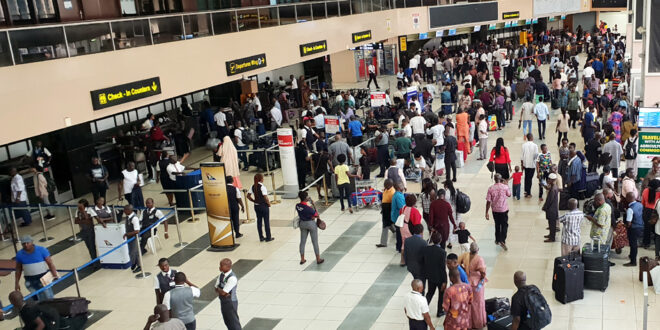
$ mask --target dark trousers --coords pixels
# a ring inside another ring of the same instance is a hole
[[[377,146],[377,160],[380,168],[380,172],[377,176],[384,176],[386,170],[389,166],[389,159],[388,146],[386,145],[381,145]]]
[[[578,121],[578,117],[577,110],[568,110],[569,114],[569,127],[576,128],[576,124]]]
[[[379,88],[375,73],[369,73],[369,80],[367,86],[368,89],[372,81],[375,83],[377,89],[378,88]]]
[[[397,252],[401,252],[402,244],[402,238],[400,228],[401,227],[396,227],[396,248]]]
[[[656,225],[652,225],[648,222],[653,214],[654,209],[644,208],[643,211],[642,216],[644,223],[642,238],[642,246],[645,247],[649,246],[655,234],[654,227]]]
[[[352,136],[351,138],[352,146],[357,146],[363,142],[363,136]]]
[[[240,226],[239,209],[237,208],[234,209],[230,208],[230,217],[234,234],[236,235],[240,234]]]
[[[656,258],[660,256],[660,235],[654,233],[655,249],[655,254]]]
[[[427,284],[427,293],[426,295],[427,303],[431,304],[430,303],[435,293],[437,287],[438,291],[438,295],[439,293],[437,312],[439,313],[443,310],[442,307],[444,292],[444,290],[442,290],[442,284],[444,283],[436,283],[429,281]]]
[[[558,148],[561,144],[561,140],[563,139],[567,139],[567,132],[558,132],[557,143]]]
[[[505,119],[508,121],[512,120],[513,116],[513,112],[512,101],[506,101],[505,104],[505,113],[506,111]]]
[[[547,219],[549,226],[549,236],[548,238],[553,241],[555,240],[556,233],[557,229],[557,219],[555,218],[551,219]]]
[[[496,212],[492,212],[495,225],[495,237],[496,243],[505,243],[507,237],[508,225],[508,211],[502,212]]]
[[[593,159],[595,160],[588,161],[588,173],[596,172],[597,170],[598,162],[597,164],[597,159]]]
[[[84,229],[80,230],[79,235],[79,236],[84,242],[87,248],[90,255],[91,259],[93,259],[97,258],[97,254],[95,242],[95,233],[93,227],[89,228],[91,229]]]
[[[338,185],[338,188],[340,196],[340,200],[341,210],[344,210],[344,199],[346,199],[349,208],[351,208],[351,202],[349,193],[350,183],[343,183],[345,184]]]
[[[242,162],[243,162],[244,166],[243,168],[249,168],[249,165],[247,153],[243,152],[238,152],[238,156],[239,162]],[[236,149],[239,150],[248,150],[248,146],[247,145],[245,146],[236,146]],[[240,167],[240,163],[239,164]]]
[[[428,328],[426,322],[423,320],[418,320],[410,319],[409,317],[409,329],[412,330],[427,330]]]
[[[641,228],[633,228],[631,227],[627,229],[627,233],[630,247],[630,262],[634,264],[636,264],[637,260],[638,244],[638,240],[641,235],[642,235],[643,229]]]
[[[237,311],[238,303],[237,301],[231,301],[230,297],[225,298],[219,297],[221,305],[221,311],[223,318],[225,324],[228,330],[240,330],[241,326],[239,318]]]
[[[93,201],[94,204],[98,199],[99,197],[103,197],[105,200],[106,196],[107,186],[105,182],[97,183],[99,182],[96,182],[92,183],[92,187]]]
[[[531,195],[532,183],[535,171],[535,168],[525,168],[524,171],[524,188],[525,196],[530,195]]]
[[[498,128],[504,128],[506,125],[506,120],[505,116],[506,116],[504,108],[498,108],[500,109],[495,109],[495,111],[497,119]]]
[[[456,177],[456,161],[452,159],[453,160],[448,160],[445,154],[445,164],[446,176],[446,180],[452,180],[451,178],[451,174],[453,170],[453,178],[455,181]]]
[[[611,172],[613,177],[616,178],[618,178],[619,174],[618,168],[611,168]]]
[[[185,324],[184,324],[186,328],[186,330],[195,330],[196,328],[196,320],[193,321],[189,323]]]
[[[31,216],[30,211],[26,210],[14,210],[15,217],[18,218],[22,218],[25,225],[27,225],[31,224],[32,220]],[[13,203],[13,206],[20,207],[24,207],[28,205],[26,201],[21,201],[23,202]]]
[[[269,239],[271,238],[271,233],[269,219],[269,209],[267,205],[259,205],[254,206],[255,211],[257,219],[258,232],[260,240]],[[263,227],[265,227],[266,236],[264,238],[263,231]]]
[[[544,189],[543,185],[541,184],[543,180],[547,180],[549,173],[547,172],[541,172],[543,173],[538,173],[540,174],[539,187],[539,198],[542,198]]]
[[[538,124],[538,127],[539,137],[541,140],[545,139],[546,125],[546,120],[537,120]]]

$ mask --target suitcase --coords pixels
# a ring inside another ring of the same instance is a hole
[[[568,202],[570,198],[570,193],[567,191],[562,191],[560,192],[559,205],[559,210],[569,210],[569,207]]]
[[[505,297],[497,297],[493,298],[487,299],[485,301],[485,307],[487,315],[491,315],[498,311],[502,309],[510,310],[510,303],[509,298]]]
[[[497,130],[498,126],[497,125],[497,116],[495,115],[490,115],[487,117],[488,123],[488,131],[493,131]]]
[[[553,282],[556,282],[555,291],[555,296],[556,300],[564,304],[584,298],[584,277],[585,273],[584,269],[585,267],[583,263],[579,261],[568,261],[570,262],[559,264],[553,277]]]
[[[554,260],[553,276],[552,285],[552,290],[555,291],[557,290],[557,277],[556,275],[558,271],[559,266],[566,263],[573,262],[582,262],[581,256],[580,256],[579,252],[571,252],[569,255],[556,257]]]
[[[378,149],[374,147],[375,148],[368,148],[367,150],[367,154],[369,163],[373,163],[371,164],[377,163],[378,151]]]
[[[82,297],[63,297],[61,298],[55,298],[50,300],[40,301],[39,304],[41,306],[46,306],[54,309],[58,312],[60,316],[67,317],[71,317],[88,313],[88,306],[90,302],[86,298]]]
[[[610,272],[609,253],[610,250],[609,245],[600,244],[598,241],[598,244],[589,243],[585,243],[582,250],[582,261],[584,265],[585,272],[584,277],[584,287],[588,289],[605,291],[608,285]]]
[[[594,195],[595,191],[598,190],[599,186],[599,174],[595,172],[591,172],[593,173],[587,173],[586,180],[586,187],[585,198],[588,198]]]
[[[506,330],[511,329],[513,318],[510,314],[501,318],[491,321],[487,323],[487,329],[490,330]]]
[[[648,287],[649,286],[653,286],[653,282],[650,273],[651,270],[660,264],[659,262],[651,258],[644,256],[646,257],[640,257],[639,260],[639,281],[642,282],[643,280],[643,272],[647,272]]]
[[[462,150],[456,150],[456,158],[455,165],[456,163],[456,168],[462,168],[464,165],[464,151]]]

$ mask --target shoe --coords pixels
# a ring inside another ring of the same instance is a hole
[[[302,260],[298,263],[301,265],[307,262],[305,261],[307,260]]]
[[[505,243],[501,242],[500,245],[505,251],[508,251],[508,249]]]
[[[243,237],[243,234],[237,233],[235,236],[235,238],[238,238]]]
[[[134,273],[138,273],[142,271],[141,266],[140,268],[139,266],[135,268],[132,272]]]
[[[346,210],[343,208],[341,208],[341,212],[344,212]]]
[[[145,248],[144,250],[141,251],[141,254],[144,255],[148,252]]]
[[[610,266],[612,267],[616,265],[615,263],[611,262],[609,262]]]
[[[262,242],[266,240],[264,238],[260,238],[260,242]]]
[[[379,248],[387,247],[387,245],[380,244],[376,244],[376,247]]]
[[[324,259],[319,259],[321,260],[317,260],[317,264],[321,264],[324,263]]]
[[[241,169],[244,171],[249,171],[249,168],[246,167],[246,168]]]
[[[154,183],[157,181],[155,179],[151,179],[147,182],[150,183]]]
[[[551,236],[549,235],[544,235],[544,238],[548,238]],[[547,228],[546,227],[546,229],[547,229]]]
[[[455,177],[453,180],[452,178],[452,182],[457,182],[457,180]]]
[[[135,270],[137,268],[137,264],[133,265],[132,264],[130,268],[132,271]]]
[[[269,238],[265,239],[266,242],[269,242],[274,240],[274,237]]]
[[[30,225],[30,223],[26,223],[24,222],[20,224],[19,227],[26,227]]]
[[[556,242],[554,241],[556,240],[552,239],[549,238],[543,241],[546,243],[547,243]]]
[[[625,267],[633,267],[637,266],[637,264],[632,262],[630,262],[622,265]]]
[[[53,220],[57,217],[51,214],[49,214],[45,216],[45,220]]]
[[[348,207],[350,208],[348,209],[351,214],[353,213],[353,212],[352,208]]]
[[[380,174],[375,177],[379,178],[383,178],[385,176],[382,174]]]
[[[453,248],[452,244],[448,244],[447,247],[448,249],[452,249]]]

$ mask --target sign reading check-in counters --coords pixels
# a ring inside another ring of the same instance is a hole
[[[230,76],[266,67],[267,66],[266,55],[264,54],[256,55],[240,59],[229,61],[226,62],[226,67],[227,75]]]
[[[301,57],[323,52],[327,51],[327,44],[326,40],[321,40],[323,41],[318,41],[310,43],[300,45],[300,53]]]
[[[159,77],[152,78],[115,86],[105,88],[93,91],[91,91],[92,104],[94,110],[99,110],[137,100],[155,95],[161,94],[161,86]]]
[[[514,11],[510,12],[503,12],[502,15],[502,19],[505,20],[512,19],[516,19],[520,18],[520,12],[518,11]]]
[[[372,35],[371,30],[367,30],[365,31],[354,33],[352,35],[352,42],[354,43],[358,43],[364,41],[370,40],[372,39]]]

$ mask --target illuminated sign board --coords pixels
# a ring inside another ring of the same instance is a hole
[[[327,44],[326,40],[321,40],[323,41],[318,41],[310,43],[300,45],[300,53],[301,57],[310,55],[327,51]]]
[[[256,55],[240,59],[238,59],[226,62],[226,67],[227,75],[230,76],[257,69],[262,68],[267,66],[266,58],[265,54]]]
[[[352,35],[352,42],[354,43],[358,43],[364,41],[370,40],[372,39],[372,35],[371,30],[367,30],[365,31],[354,33]]]
[[[156,95],[161,94],[161,86],[159,77],[155,77],[139,81],[124,84],[101,89],[90,92],[94,111],[95,110],[99,110],[137,100]]]
[[[519,11],[515,11],[513,12],[503,12],[502,14],[502,18],[503,20],[514,19],[520,18],[520,13]]]

